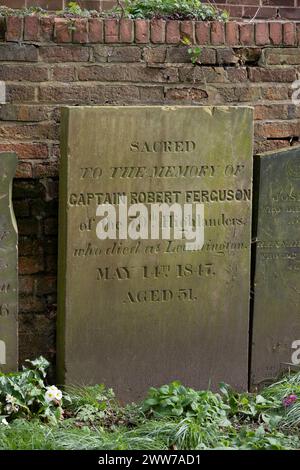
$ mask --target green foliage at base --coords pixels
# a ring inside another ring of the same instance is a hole
[[[140,403],[123,406],[119,404],[112,390],[100,385],[85,387],[66,387],[62,392],[54,386],[46,385],[46,370],[49,364],[45,359],[40,358],[35,361],[28,361],[28,367],[15,374],[0,375],[0,450],[52,449],[109,450],[155,450],[176,449],[181,450],[222,449],[273,450],[300,449],[300,373],[289,374],[277,382],[265,388],[259,394],[238,393],[225,384],[221,384],[219,394],[208,391],[197,391],[176,381],[158,388],[151,388],[144,400]]]

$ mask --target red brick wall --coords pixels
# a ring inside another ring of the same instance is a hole
[[[269,19],[280,18],[285,19],[300,20],[300,0],[215,0],[203,0],[204,3],[209,2],[228,10],[232,18],[250,18],[254,17],[258,19]],[[40,6],[46,9],[53,10],[57,10],[61,9],[68,4],[69,0],[0,0],[0,5],[5,5],[14,8],[20,8],[26,6]],[[77,3],[83,8],[98,10],[106,10],[112,8],[116,2],[115,0],[77,0]]]
[[[0,22],[0,79],[7,83],[7,104],[0,106],[0,151],[14,150],[18,153],[19,163],[14,190],[15,210],[19,227],[20,275],[20,348],[21,360],[43,354],[53,359],[55,352],[56,278],[57,260],[57,185],[59,158],[59,110],[62,105],[69,104],[103,105],[150,104],[253,105],[255,109],[255,149],[261,151],[283,147],[297,142],[300,134],[300,106],[293,105],[291,99],[292,85],[300,68],[300,23],[291,22],[237,23],[219,23],[146,21],[116,20],[76,20],[75,29],[69,29],[68,21],[61,19],[28,17],[24,20],[15,16]],[[180,38],[183,33],[203,46],[200,66],[192,66],[185,46],[181,45]]]

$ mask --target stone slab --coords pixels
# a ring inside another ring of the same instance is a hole
[[[275,378],[292,363],[292,357],[298,347],[300,364],[300,146],[273,152],[268,152],[255,156],[255,187],[254,222],[253,226],[256,245],[254,288],[252,367],[251,376],[252,387],[259,385],[268,380]]]
[[[1,153],[0,156],[0,371],[5,373],[10,371],[17,370],[18,366],[18,270],[17,266],[18,252],[18,242],[17,227],[12,204],[12,183],[16,168],[17,160],[17,156],[12,153]]]
[[[62,110],[59,239],[58,379],[61,383],[102,383],[114,388],[119,398],[126,401],[142,398],[149,386],[156,386],[178,379],[187,385],[199,388],[216,387],[220,381],[226,381],[240,389],[246,389],[248,384],[248,338],[250,271],[253,111],[248,107],[68,107]],[[203,203],[205,212],[205,242],[201,251],[186,251],[183,240],[99,240],[96,235],[97,220],[96,211],[97,203],[116,202],[117,193],[127,195],[129,204],[143,201],[148,207],[155,203]]]

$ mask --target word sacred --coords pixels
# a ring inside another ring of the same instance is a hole
[[[191,152],[195,150],[196,146],[195,142],[191,141],[157,141],[153,142],[132,142],[129,149],[133,152],[150,153],[174,153]]]

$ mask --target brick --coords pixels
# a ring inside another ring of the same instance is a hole
[[[257,23],[255,26],[255,41],[256,45],[266,45],[270,44],[269,31],[269,24],[265,22],[261,23]]]
[[[118,81],[125,81],[141,83],[142,82],[155,82],[159,83],[164,82],[176,82],[178,79],[178,72],[177,67],[153,67],[149,68],[144,65],[133,65],[129,68],[124,64],[117,67],[113,66],[114,65],[108,66],[98,65],[86,67],[84,66],[78,69],[78,76],[80,80],[97,81],[105,81],[109,82]]]
[[[234,83],[239,82],[243,82],[247,81],[248,77],[247,75],[247,71],[246,67],[238,67],[240,68],[234,67],[229,67],[227,70],[227,74],[229,82]]]
[[[36,123],[32,124],[28,123],[0,123],[0,138],[4,140],[24,140],[28,139],[37,140],[58,140],[58,129],[57,124],[47,123],[42,123],[40,124]]]
[[[179,69],[179,77],[181,82],[190,83],[199,83],[204,85],[206,83],[224,83],[228,81],[227,73],[223,67],[209,67],[205,66],[199,67],[195,67],[191,64],[192,65],[185,65]]]
[[[277,150],[281,148],[286,148],[284,147],[290,146],[290,142],[287,138],[286,140],[280,139],[273,140],[271,139],[265,140],[267,139],[260,140],[256,139],[254,147],[254,152],[255,154],[262,153],[264,152]]]
[[[55,276],[47,275],[48,276],[38,277],[34,282],[34,287],[36,295],[40,296],[49,294],[54,293],[57,291],[57,280]]]
[[[132,43],[134,39],[134,24],[133,20],[129,19],[121,19],[120,22],[120,42],[123,43]]]
[[[266,104],[262,105],[258,104],[260,105],[255,105],[254,110],[254,119],[257,120],[263,120],[284,119],[288,119],[289,115],[289,106],[286,104]]]
[[[49,0],[24,0],[26,1],[26,5],[27,7],[34,6],[39,6],[45,9],[50,9],[54,11],[61,9],[62,9],[63,5],[63,0],[51,0],[51,4]],[[25,2],[23,0],[23,6]],[[8,0],[10,1],[12,0]]]
[[[283,44],[286,45],[295,45],[296,43],[296,25],[293,23],[283,23]]]
[[[57,65],[52,68],[52,80],[56,81],[71,82],[76,80],[77,79],[76,68],[72,65]]]
[[[235,51],[231,48],[230,48],[224,47],[226,48],[218,48],[216,52],[217,52],[217,63],[220,64],[226,64],[230,65],[239,63],[239,58]]]
[[[5,104],[0,107],[0,121],[26,121],[37,122],[46,120],[52,118],[52,114],[53,108],[44,106],[39,106],[35,104],[20,104],[16,105],[12,104]]]
[[[88,104],[90,101],[90,90],[88,86],[83,87],[79,85],[74,85],[69,83],[65,84],[62,83],[58,85],[53,85],[41,86],[39,89],[39,97],[38,95],[39,102],[54,103],[69,104],[67,103],[78,104]]]
[[[259,87],[249,86],[248,84],[244,85],[242,84],[239,86],[230,86],[220,85],[216,86],[217,98],[218,102],[224,100],[225,103],[253,102],[254,101],[260,100],[261,96],[261,92]]]
[[[18,163],[16,171],[16,178],[33,178],[32,164],[27,162],[23,162],[19,160]]]
[[[23,34],[23,18],[18,16],[8,16],[6,19],[6,36],[5,34],[6,41],[13,42],[18,42],[22,40]]]
[[[128,63],[137,62],[141,61],[142,55],[142,50],[140,47],[131,45],[133,46],[122,46],[114,47],[110,50],[108,52],[108,56],[107,58],[108,62],[113,62]]]
[[[52,161],[50,162],[34,162],[33,165],[33,178],[39,178],[37,179],[44,178],[56,178],[59,176],[58,163],[59,162]]]
[[[201,49],[201,52],[199,60],[201,64],[216,64],[216,50],[208,47],[205,47]]]
[[[226,39],[226,45],[228,45],[235,46],[239,44],[239,31],[238,24],[235,22],[229,21],[231,22],[229,22],[225,24],[225,28],[226,34],[225,33]]]
[[[239,24],[240,38],[240,43],[243,45],[254,45],[254,24],[251,24],[248,23],[244,24]]]
[[[45,311],[45,306],[43,301],[39,299],[35,296],[25,296],[20,299],[20,313],[30,313],[34,312],[37,313],[41,313]],[[36,344],[36,339],[34,341]]]
[[[87,43],[88,41],[88,20],[84,18],[78,18],[76,19],[75,19],[73,27],[74,27],[73,32],[73,42],[76,43]]]
[[[105,19],[104,22],[104,31],[105,43],[118,43],[119,41],[119,21],[115,19]]]
[[[144,48],[143,55],[145,61],[150,64],[155,63],[164,63],[166,59],[167,47],[165,46],[157,46],[155,47],[148,47]]]
[[[48,71],[47,67],[43,66],[37,66],[33,67],[29,65],[2,64],[0,68],[0,80],[9,81],[29,81],[33,82],[46,81],[48,80]]]
[[[279,13],[281,17],[282,18],[297,21],[295,20],[299,21],[300,19],[300,14],[299,7],[297,8],[279,8]]]
[[[7,61],[30,62],[38,62],[38,48],[33,45],[17,44],[12,44],[4,43],[0,45],[0,61]]]
[[[195,32],[194,21],[190,21],[186,20],[188,21],[181,21],[180,24],[180,28],[181,36],[182,38],[187,37],[193,45],[195,42]]]
[[[103,43],[104,41],[104,29],[103,20],[102,20],[98,18],[89,18],[89,32],[88,41],[91,43]]]
[[[10,142],[12,143],[0,143],[0,151],[5,152],[9,151],[17,153],[18,157],[23,160],[24,159],[43,159],[48,157],[48,148],[46,144],[42,143],[32,143],[28,142],[20,143],[16,143]]]
[[[211,41],[212,45],[223,45],[225,42],[225,32],[224,23],[220,21],[213,21],[211,25]]]
[[[175,63],[190,63],[191,61],[190,57],[188,53],[188,48],[185,46],[178,46],[174,47],[168,47],[167,50],[167,55],[166,62]]]
[[[24,19],[24,40],[27,41],[35,41],[35,42],[39,41],[39,23],[40,25],[39,18],[36,16],[26,16]]]
[[[139,20],[139,19],[135,21],[135,42],[137,43],[144,44],[149,42],[150,38],[150,24],[148,20]]]
[[[255,135],[260,137],[271,138],[288,138],[300,135],[300,124],[298,120],[296,121],[279,121],[265,122],[261,121],[255,123]]]
[[[120,105],[133,103],[134,104],[139,103],[139,89],[137,86],[119,85],[114,86],[104,85],[95,85],[91,91],[91,99],[92,103],[97,104],[112,104]]]
[[[169,44],[176,44],[180,43],[180,22],[178,21],[170,20],[166,22],[166,42]]]
[[[243,6],[231,5],[230,6],[227,2],[226,4],[221,6],[224,9],[228,12],[231,19],[239,19],[243,17]]]
[[[281,45],[282,43],[282,23],[280,22],[271,22],[269,25],[270,32],[270,36],[271,44],[276,45]]]
[[[300,48],[268,48],[263,51],[262,62],[267,65],[300,65]]]
[[[107,82],[116,81],[123,81],[128,80],[129,74],[129,70],[127,66],[121,65],[117,67],[113,65],[94,65],[88,66],[84,65],[78,68],[78,79],[81,81],[109,81]]]
[[[158,19],[152,19],[150,23],[150,30],[151,42],[155,44],[165,43],[166,29],[166,23],[164,20]]]
[[[294,6],[294,4],[295,0],[263,0],[263,5],[276,6]]]
[[[40,37],[40,41],[47,42],[51,41],[53,39],[54,35],[54,18],[52,17],[41,17],[40,19],[39,17],[40,29],[39,33]]]
[[[68,43],[72,42],[72,24],[70,21],[63,18],[55,18],[54,21],[55,34],[55,38],[56,42],[61,43]]]
[[[277,14],[277,8],[269,7],[251,7],[245,6],[243,10],[243,18],[248,18],[252,19],[255,16],[256,19],[272,19],[276,18]]]
[[[196,43],[200,45],[205,45],[210,44],[210,23],[208,22],[204,22],[199,21],[195,22],[195,31]]]
[[[34,285],[34,279],[32,276],[28,275],[21,275],[19,279],[19,291],[21,295],[29,295],[33,293]]]
[[[185,46],[169,46],[167,49],[167,53],[166,62],[175,63],[191,63],[191,59],[188,53],[188,48]],[[201,64],[216,64],[216,51],[211,48],[203,48],[200,55],[199,60]]]
[[[300,23],[297,23],[296,26],[296,37],[297,35],[296,41],[299,47],[300,43]]]
[[[278,85],[274,84],[271,86],[263,86],[261,87],[261,91],[262,99],[264,99],[272,101],[283,100],[287,100],[289,97],[289,91],[290,85]]]
[[[193,87],[185,87],[183,88],[175,87],[173,88],[167,88],[165,92],[165,96],[167,103],[168,101],[175,102],[180,102],[197,103],[201,102],[206,99],[208,95],[206,91],[199,88]]]
[[[164,100],[164,91],[163,87],[157,86],[145,86],[139,88],[140,94],[140,99],[142,103],[153,104],[162,104]]]
[[[44,231],[46,235],[56,235],[58,231],[58,222],[57,218],[46,218],[44,222]]]
[[[275,69],[273,68],[261,68],[253,67],[249,69],[249,79],[254,82],[288,82],[292,83],[297,77],[296,71],[294,67],[290,68]]]
[[[76,45],[62,46],[54,45],[52,46],[43,46],[39,48],[40,54],[41,59],[46,62],[85,62],[89,61],[90,52],[90,48],[82,46]],[[1,47],[0,49],[0,57],[1,55]]]
[[[35,87],[31,85],[15,84],[7,84],[6,89],[6,99],[8,103],[21,102],[31,102],[35,101]]]
[[[236,55],[240,58],[240,62],[244,64],[255,65],[258,63],[261,58],[262,54],[262,50],[261,48],[251,47],[240,47],[238,48],[234,48]]]

